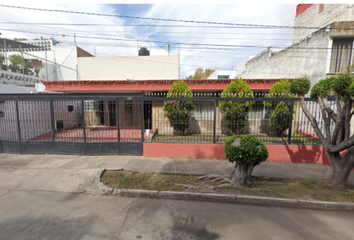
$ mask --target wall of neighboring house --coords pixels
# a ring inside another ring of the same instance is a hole
[[[220,70],[216,69],[207,79],[235,79],[237,74],[237,72],[233,70],[234,71],[226,70]]]
[[[292,78],[290,79],[307,77],[311,82],[313,84],[326,77],[326,73],[327,65],[330,60],[330,49],[328,49],[331,45],[330,34],[326,29],[322,29],[314,33],[313,33],[311,37],[305,39],[296,44],[294,44],[289,47],[277,52],[273,52],[271,48],[269,48],[247,62],[245,71],[239,77],[246,78],[258,79],[265,78]]]
[[[50,50],[47,51],[47,57],[48,63],[46,67],[46,55],[45,51],[35,51],[23,52],[23,57],[26,59],[39,59],[42,63],[41,69],[39,73],[39,77],[46,80],[47,75],[46,71],[48,70],[48,80],[77,80],[77,74],[76,70],[77,62],[77,48],[74,46],[52,46]],[[15,55],[21,55],[21,52],[8,52],[6,56]]]
[[[125,80],[129,79],[134,80],[156,80],[175,79],[179,79],[179,56],[175,55],[170,55],[168,56],[138,56],[116,57],[84,57],[78,58],[78,70],[79,80]]]
[[[318,27],[325,27],[333,22],[344,21],[354,21],[354,4],[314,4],[308,8],[298,16],[294,19],[294,26],[293,43],[299,42],[301,40],[305,38],[317,29],[311,29],[311,27],[317,28]],[[297,27],[306,27],[304,28],[295,28]]]

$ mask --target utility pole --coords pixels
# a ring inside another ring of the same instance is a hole
[[[180,80],[180,45],[179,43],[178,50],[178,77]]]
[[[4,37],[4,43],[5,49],[4,47],[5,51],[5,58],[6,70],[8,68],[8,64],[7,53],[7,49],[6,40]]]
[[[46,66],[46,78],[48,81],[48,65],[47,54],[47,50],[45,47],[45,52]]]
[[[78,81],[78,64],[77,63],[78,55],[76,43],[76,33],[74,33],[74,42],[76,53],[76,77],[77,79],[76,80]]]
[[[25,77],[24,74],[25,76],[24,71],[24,64],[23,51],[21,45],[19,45],[21,53],[21,66],[22,70],[23,82],[23,86],[25,86]]]

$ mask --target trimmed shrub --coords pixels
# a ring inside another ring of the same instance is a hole
[[[254,137],[246,135],[235,135],[228,139],[225,143],[225,149],[224,149],[226,157],[231,163],[246,163],[255,166],[266,160],[268,157],[268,150],[260,140]],[[232,145],[232,144],[236,138],[241,138],[240,146],[236,146]]]
[[[168,118],[171,126],[175,131],[176,135],[185,135],[187,127],[189,129],[191,116],[195,108],[195,106],[192,101],[182,101],[173,100],[169,101],[165,101],[164,104],[165,117]],[[177,81],[179,82],[174,82],[169,91],[166,97],[193,97],[192,92],[184,81]]]
[[[296,79],[291,82],[290,87],[290,91],[291,93],[296,95],[303,96],[307,94],[309,92],[310,88],[311,85],[309,80],[306,78],[299,78],[301,79]]]
[[[268,109],[270,113],[270,118],[268,123],[269,127],[266,132],[269,135],[275,135],[279,137],[283,135],[284,131],[290,127],[290,117],[292,113],[290,113],[290,109],[292,102],[269,101],[265,101],[264,104]],[[290,91],[290,84],[287,79],[283,79],[280,81],[275,83],[270,90],[269,94],[265,97],[272,98],[276,97],[277,98],[284,97],[293,98],[294,96]]]
[[[245,125],[248,119],[248,111],[251,110],[254,103],[255,102],[245,99],[245,101],[222,101],[222,98],[218,103],[219,108],[227,122],[226,127],[230,129],[233,134],[237,134]],[[242,80],[242,78],[237,78],[236,80],[231,82],[225,89],[221,94],[221,98],[239,97],[248,98],[254,98],[253,92],[245,81]]]

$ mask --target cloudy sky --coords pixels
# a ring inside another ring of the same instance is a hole
[[[268,46],[286,46],[291,45],[294,19],[297,4],[191,4],[77,4],[35,4],[9,4],[13,7],[0,6],[0,31],[3,38],[25,38],[30,39],[42,37],[47,38],[54,36],[63,45],[73,45],[75,33],[77,45],[97,56],[138,56],[138,47],[146,47],[150,50],[150,55],[168,55],[168,43],[171,43],[170,55],[175,55],[179,53],[181,58],[180,65],[181,79],[193,74],[197,68],[216,68],[220,70],[230,70],[241,61],[247,57],[257,55]],[[29,8],[38,8],[35,10],[14,8],[14,6]],[[268,25],[283,26],[289,26],[289,28],[272,27]],[[59,11],[41,11],[37,9],[47,9]],[[85,14],[62,12],[71,11],[80,12]],[[86,13],[96,13],[92,15]]]

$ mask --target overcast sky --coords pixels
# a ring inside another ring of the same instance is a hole
[[[43,4],[31,4],[13,4],[12,6],[59,10],[115,15],[120,16],[96,16],[92,15],[19,9],[0,6],[0,31],[5,39],[24,38],[31,39],[41,37],[48,38],[53,36],[64,45],[74,44],[74,36],[75,32],[77,45],[97,56],[138,56],[138,47],[146,47],[150,50],[150,55],[168,55],[168,43],[171,43],[170,55],[178,55],[178,48],[181,57],[180,66],[181,78],[192,75],[197,68],[216,68],[220,70],[230,70],[241,61],[247,57],[257,55],[268,46],[291,46],[293,29],[289,28],[284,29],[276,28],[247,26],[234,24],[263,25],[293,26],[296,9],[296,4],[216,4],[191,5],[187,4],[174,5],[164,4],[144,5],[134,4],[77,4],[73,5]],[[133,17],[152,18],[206,22],[228,23],[224,24],[197,23],[178,21],[168,21],[132,18],[127,17]],[[55,22],[62,25],[50,25]],[[65,37],[60,36],[65,33]]]

